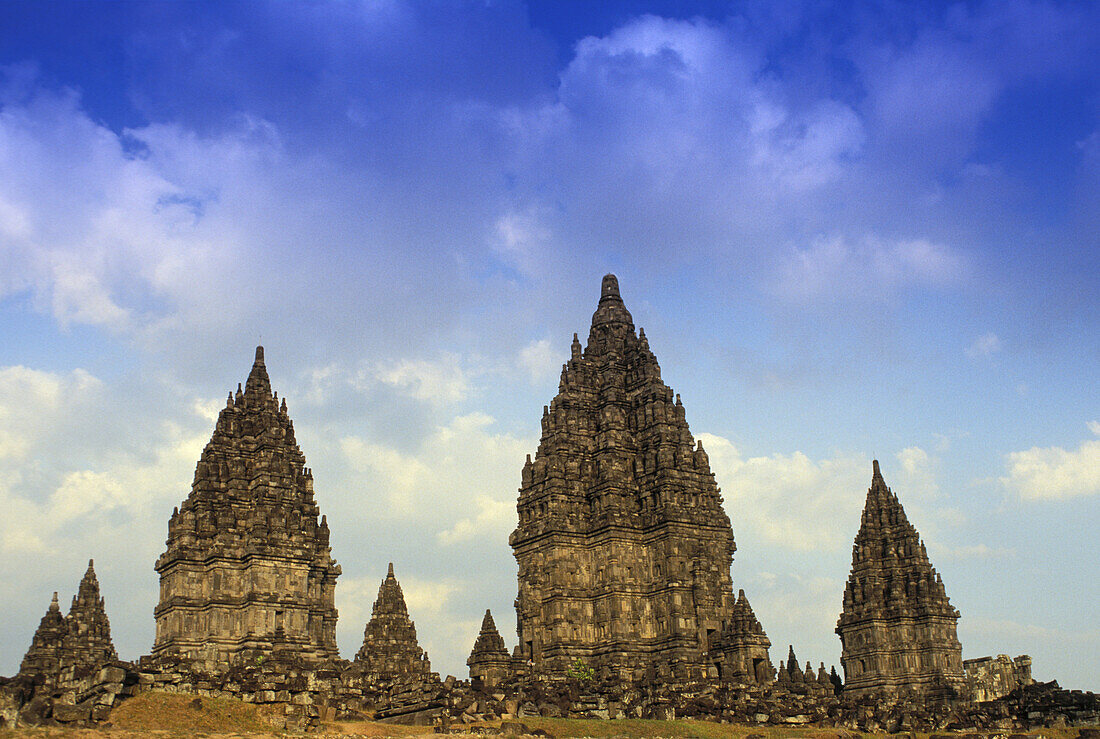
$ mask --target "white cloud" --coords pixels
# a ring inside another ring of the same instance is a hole
[[[543,223],[537,210],[529,209],[522,212],[510,212],[502,216],[496,221],[493,247],[507,262],[527,275],[535,275],[543,261],[542,251],[548,246],[552,235],[550,231]]]
[[[748,529],[768,543],[792,550],[844,550],[855,535],[870,476],[870,462],[862,457],[844,456],[814,462],[802,452],[766,457],[744,458],[732,443],[721,437],[701,432],[696,437],[703,442],[711,461],[711,467],[722,490],[735,531]]]
[[[447,544],[487,536],[504,539],[514,522],[514,515],[505,515],[507,504],[488,495],[486,491],[504,491],[517,489],[522,458],[536,446],[535,442],[492,431],[495,420],[481,412],[453,417],[447,424],[435,428],[411,451],[400,451],[387,443],[346,436],[340,443],[345,461],[368,489],[387,503],[378,513],[389,518],[430,522],[437,527],[437,538]],[[445,529],[438,528],[442,522],[458,522]],[[473,505],[480,511],[471,517],[469,513]]]
[[[456,403],[467,398],[471,388],[469,380],[456,355],[446,354],[438,361],[416,360],[402,360],[393,365],[377,367],[375,375],[379,381],[401,390],[415,399],[436,404]]]
[[[473,517],[465,517],[458,520],[452,528],[437,533],[437,540],[445,546],[475,539],[486,531],[501,531],[510,529],[514,525],[515,515],[515,502],[511,500],[500,501],[485,495],[480,495],[473,501],[479,512]]]
[[[990,332],[977,337],[971,345],[966,350],[966,355],[972,358],[987,357],[1001,350],[1001,341],[995,333]]]
[[[1006,457],[1006,475],[999,478],[1002,484],[1025,500],[1056,500],[1100,494],[1100,439],[1088,439],[1081,442],[1075,451],[1057,447],[1033,447],[1028,450],[1009,453]],[[1100,422],[1093,421],[1088,423],[1089,430],[1095,435],[1100,436]]]
[[[560,368],[562,359],[562,355],[553,348],[549,339],[534,340],[520,350],[518,361],[519,365],[529,376],[531,383],[538,383],[556,375]]]
[[[829,238],[818,237],[806,249],[794,249],[782,264],[773,289],[781,296],[792,301],[811,301],[821,299],[875,302],[890,299],[901,290],[917,286],[944,286],[959,282],[966,274],[966,260],[963,255],[949,247],[920,239],[904,241],[886,242],[870,237],[854,243],[839,236]]]

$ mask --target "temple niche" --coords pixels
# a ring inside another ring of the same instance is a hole
[[[274,651],[315,662],[337,658],[335,588],[340,569],[330,555],[328,524],[315,503],[312,474],[297,443],[286,405],[271,388],[262,347],[257,347],[255,360],[244,387],[231,392],[197,464],[190,495],[170,518],[166,549],[154,565],[160,576],[160,601],[156,609],[154,656],[204,661],[209,668],[224,667],[251,656]]]
[[[966,688],[960,646],[956,631],[959,612],[950,604],[941,577],[931,565],[923,542],[908,520],[896,495],[887,487],[876,459],[859,530],[854,542],[852,568],[843,597],[843,609],[836,627],[842,646],[841,662],[845,673],[844,691],[854,694],[919,692],[951,698]]]
[[[574,335],[570,358],[563,367],[558,394],[543,411],[541,439],[535,457],[524,464],[518,506],[519,524],[509,539],[518,567],[518,660],[537,673],[562,674],[578,659],[603,673],[626,679],[660,676],[694,678],[715,676],[727,659],[732,673],[751,680],[765,677],[768,642],[760,626],[734,620],[736,612],[730,570],[736,543],[704,448],[692,438],[679,397],[664,383],[644,331],[636,331],[614,275],[606,275],[585,348]],[[710,653],[720,642],[725,658]]]

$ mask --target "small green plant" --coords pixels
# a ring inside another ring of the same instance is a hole
[[[577,658],[569,667],[566,674],[569,678],[574,679],[582,683],[587,683],[592,681],[595,676],[595,672],[593,668],[589,666],[581,659]]]
[[[262,665],[265,659],[265,655],[264,654],[260,654],[256,656],[255,661],[257,665]]]

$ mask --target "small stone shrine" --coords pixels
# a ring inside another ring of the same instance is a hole
[[[710,643],[710,654],[715,666],[715,676],[738,682],[767,683],[773,679],[774,669],[768,657],[768,651],[771,643],[754,613],[743,589],[740,589],[729,619],[725,624],[720,635]]]
[[[606,275],[585,348],[574,335],[570,357],[563,367],[558,394],[543,412],[541,439],[534,459],[524,464],[518,506],[519,524],[509,539],[518,564],[518,661],[537,673],[563,675],[576,660],[620,679],[639,679],[649,672],[661,676],[701,678],[717,670],[708,652],[733,617],[735,603],[730,570],[736,543],[705,450],[692,438],[680,399],[662,382],[660,369],[643,331],[636,331],[614,275]],[[757,651],[764,642],[753,636]]]
[[[42,675],[49,684],[55,684],[63,675],[70,679],[79,677],[103,664],[118,659],[111,638],[110,627],[93,562],[89,560],[88,568],[79,585],[77,594],[73,597],[68,616],[61,615],[56,592],[32,639],[32,643],[21,663],[19,675]]]
[[[415,626],[409,616],[401,587],[394,574],[393,564],[389,563],[387,575],[380,586],[377,598],[373,606],[372,615],[365,628],[363,643],[355,658],[355,665],[365,674],[384,681],[406,676],[431,674],[431,668],[428,656],[418,644]]]
[[[494,687],[509,676],[511,667],[511,659],[503,639],[498,631],[494,620],[488,608],[484,616],[480,631],[467,662],[469,667],[471,680],[476,688],[486,689]]]
[[[854,542],[852,568],[843,597],[843,609],[836,628],[842,647],[841,661],[845,674],[844,691],[852,694],[918,692],[950,698],[965,689],[960,643],[955,630],[960,613],[950,605],[942,580],[929,561],[923,541],[908,520],[896,495],[887,487],[876,459],[859,530]]]
[[[285,403],[271,389],[262,347],[257,347],[255,360],[244,388],[231,393],[197,465],[190,494],[169,520],[166,549],[154,566],[160,577],[160,604],[155,608],[156,634],[153,655],[203,661],[207,670],[227,666],[258,653],[269,653],[275,649],[312,662],[338,658],[335,632],[337,617],[333,594],[340,569],[330,555],[328,524],[315,503],[312,474],[297,443]]]

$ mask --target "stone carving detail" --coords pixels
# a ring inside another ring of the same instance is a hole
[[[80,677],[105,663],[117,660],[117,654],[112,642],[109,622],[94,569],[94,562],[89,560],[88,568],[79,585],[77,594],[73,597],[68,615],[61,615],[56,592],[32,639],[32,643],[22,662],[19,675],[42,675],[50,685],[56,685],[64,673],[71,677]]]
[[[155,609],[156,624],[155,657],[173,656],[224,666],[276,649],[312,662],[337,658],[334,588],[341,569],[330,556],[328,524],[315,503],[312,474],[295,439],[286,404],[271,389],[262,347],[257,347],[255,361],[244,388],[230,394],[196,468],[191,493],[170,519],[166,550],[154,565],[161,582],[160,604]]]
[[[510,676],[511,659],[503,639],[499,633],[490,611],[486,609],[480,631],[467,662],[470,669],[470,676],[475,688],[486,689],[494,687]]]
[[[355,663],[364,674],[383,681],[410,675],[428,675],[432,672],[428,656],[418,644],[415,626],[409,616],[401,587],[394,574],[393,564],[389,563],[387,577],[381,583],[376,601],[373,606],[371,619],[366,624],[363,643],[355,658]]]
[[[961,646],[955,631],[959,612],[950,605],[942,580],[931,564],[924,545],[914,527],[910,524],[896,495],[887,487],[876,459],[859,530],[854,542],[852,570],[843,597],[843,609],[836,628],[842,644],[842,664],[845,674],[844,691],[856,694],[879,692],[918,692],[949,696],[964,688]]]
[[[643,330],[636,333],[631,316],[620,297],[616,276],[606,275],[585,348],[574,335],[570,359],[563,367],[558,395],[543,412],[541,440],[535,458],[524,465],[518,505],[519,523],[509,540],[518,564],[518,658],[537,672],[562,675],[575,660],[623,678],[642,678],[648,669],[662,675],[701,677],[714,667],[707,652],[733,616],[735,605],[730,570],[736,544],[704,449],[692,438],[680,400],[664,382]]]

